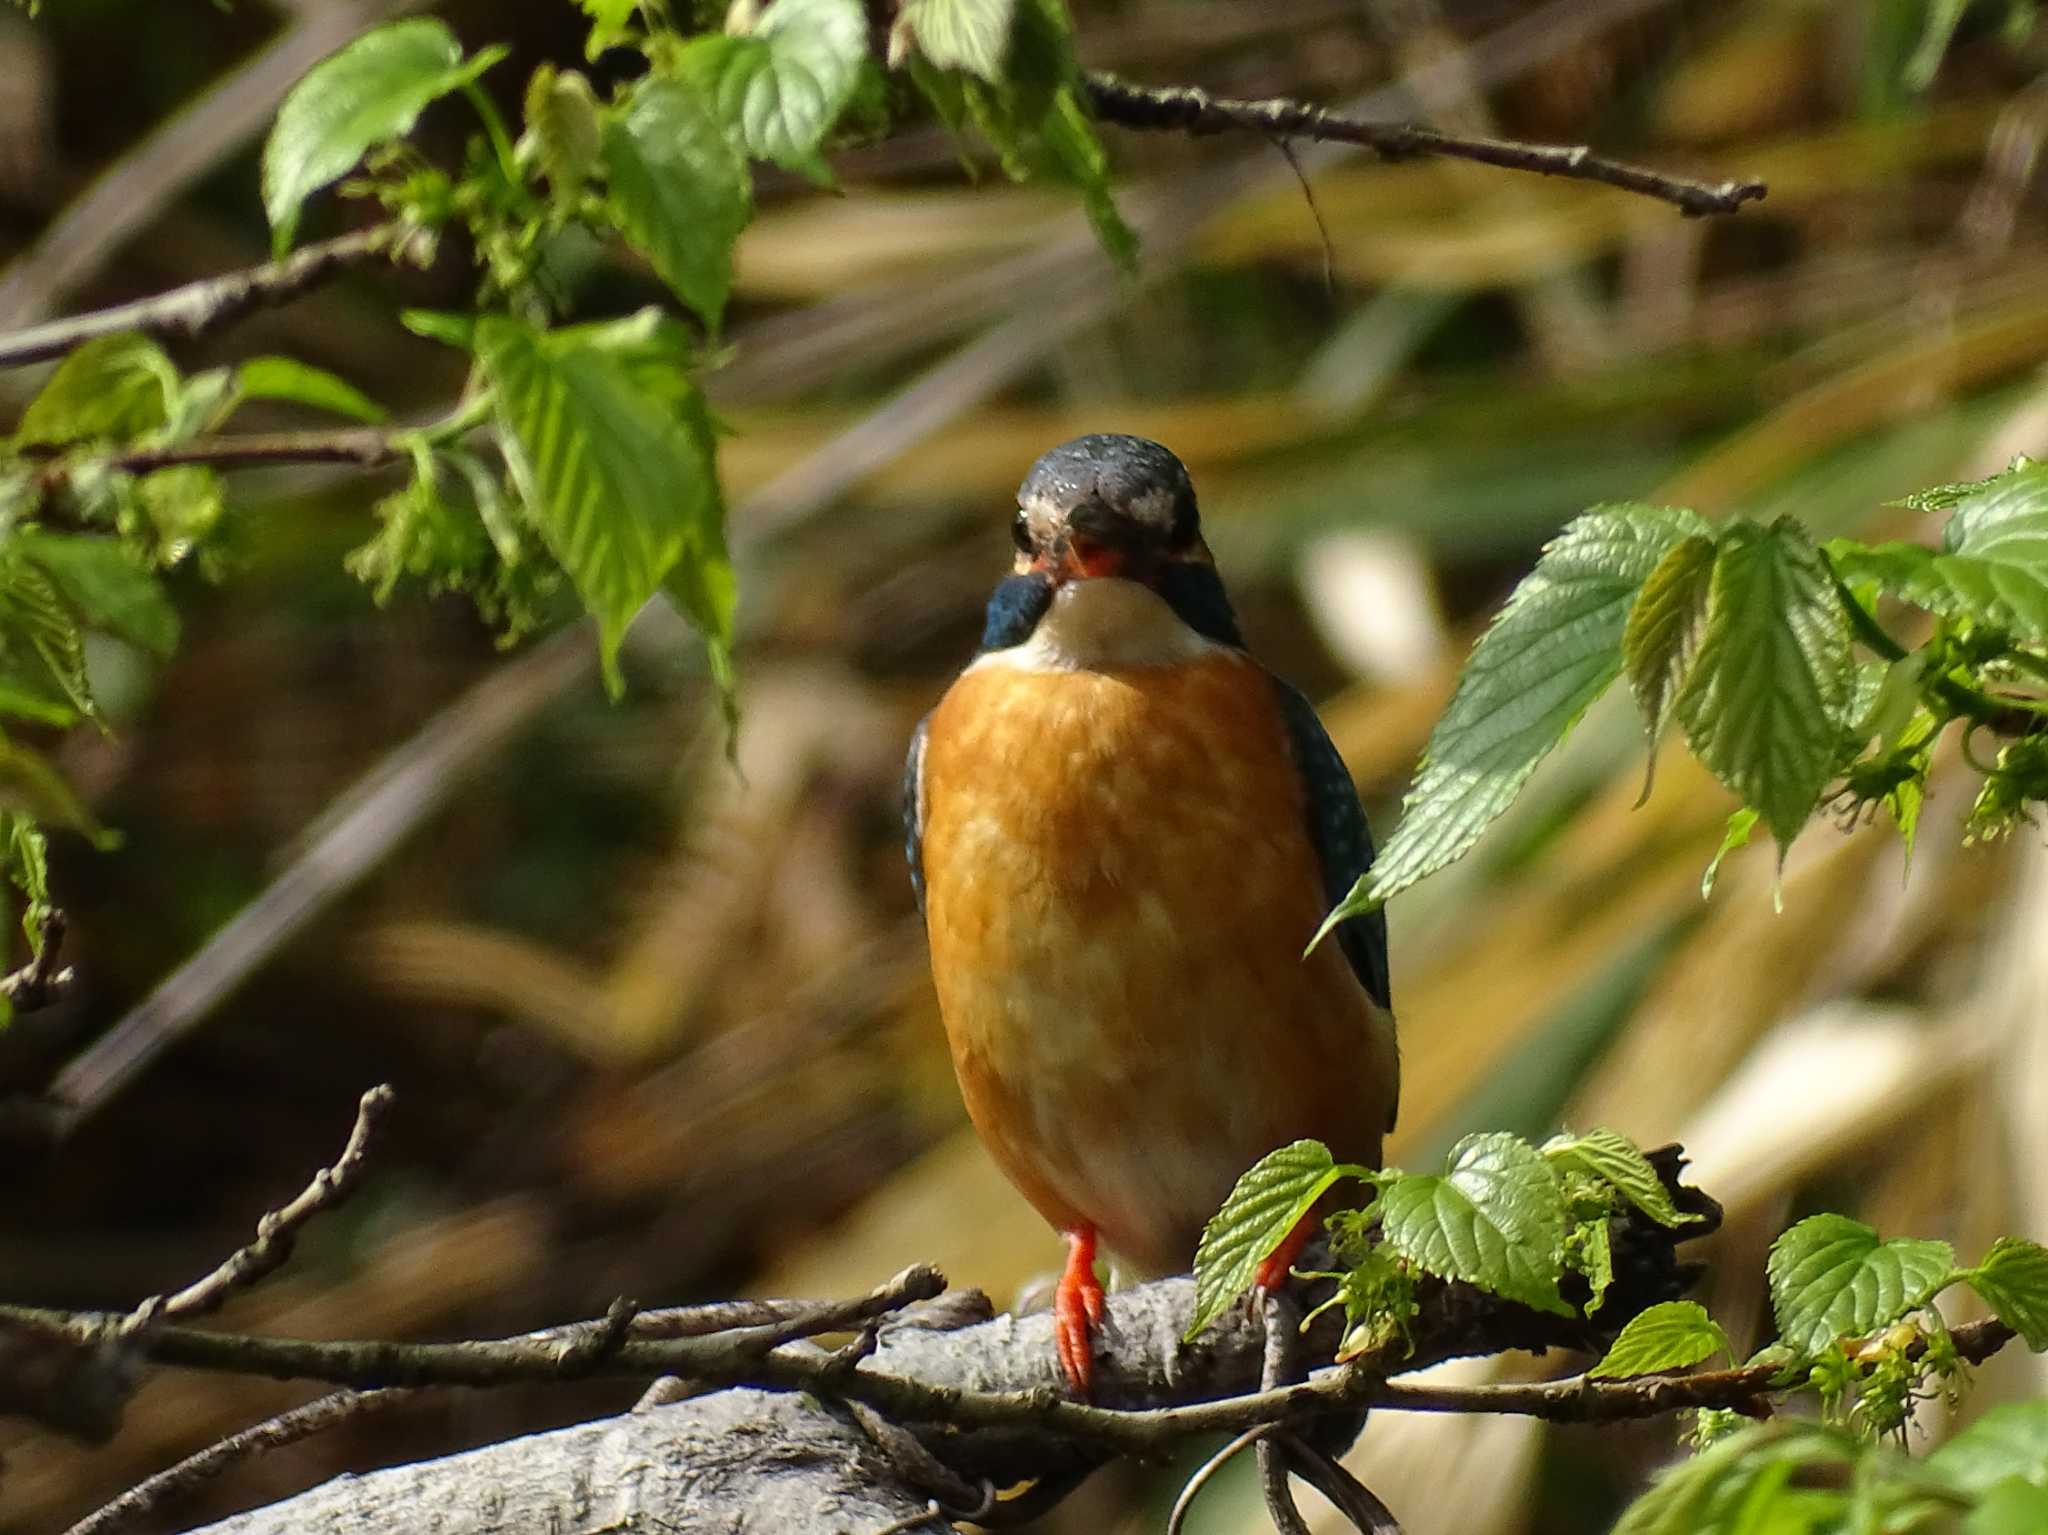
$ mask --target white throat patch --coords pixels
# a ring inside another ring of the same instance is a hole
[[[1156,592],[1142,584],[1121,578],[1094,578],[1069,582],[1056,590],[1052,602],[1029,637],[1017,645],[978,657],[968,669],[1005,668],[1026,671],[1093,671],[1176,664],[1228,649],[1191,629]]]

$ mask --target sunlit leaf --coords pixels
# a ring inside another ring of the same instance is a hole
[[[262,154],[263,201],[278,255],[290,247],[304,199],[346,173],[375,145],[405,136],[427,104],[467,84],[503,56],[504,49],[490,48],[465,61],[458,41],[445,23],[430,17],[393,22],[365,33],[311,69],[284,98]]]
[[[1191,1340],[1251,1285],[1259,1264],[1281,1244],[1322,1195],[1342,1176],[1365,1177],[1367,1169],[1335,1162],[1322,1142],[1303,1140],[1271,1152],[1241,1177],[1219,1211],[1206,1225],[1195,1256],[1196,1303],[1186,1337]]]
[[[678,82],[654,80],[638,88],[626,112],[607,127],[602,148],[613,202],[621,229],[675,293],[716,331],[731,287],[733,243],[750,214],[751,188],[746,166],[701,99],[689,87]]]
[[[1663,1226],[1674,1227],[1701,1217],[1681,1214],[1652,1164],[1632,1142],[1612,1129],[1597,1128],[1583,1134],[1555,1136],[1542,1147],[1543,1154],[1561,1171],[1585,1172],[1611,1186],[1629,1202]]]
[[[1587,1373],[1595,1378],[1626,1378],[1690,1367],[1720,1352],[1734,1352],[1724,1332],[1697,1302],[1679,1300],[1652,1305],[1628,1322],[1602,1360]]]
[[[715,518],[714,469],[691,425],[637,379],[630,361],[583,336],[556,337],[507,318],[488,315],[476,328],[477,355],[492,388],[508,465],[541,532],[598,622],[608,685],[618,690],[617,649],[626,625]],[[691,390],[678,360],[671,387]]]
[[[1467,853],[1487,826],[1508,808],[1537,766],[1621,671],[1621,639],[1634,594],[1672,547],[1708,528],[1696,514],[1682,509],[1622,504],[1593,508],[1552,542],[1475,648],[1430,738],[1417,779],[1406,797],[1402,817],[1371,870],[1325,922],[1324,932],[1346,917],[1368,910]]]
[[[60,444],[82,440],[125,440],[158,428],[168,420],[182,384],[176,369],[160,346],[142,334],[124,333],[94,339],[69,354],[57,367],[24,412],[15,436],[23,444]]]
[[[576,0],[583,11],[590,16],[592,24],[586,45],[586,56],[594,60],[607,49],[627,40],[630,35],[630,24],[638,8],[639,0]]]
[[[1980,1494],[2010,1476],[2019,1476],[2037,1484],[2048,1485],[2048,1400],[2036,1400],[1993,1406],[1983,1416],[1926,1456],[1926,1469],[1962,1493]]]
[[[1836,768],[1850,694],[1851,659],[1848,624],[1827,563],[1798,524],[1783,517],[1767,527],[1748,522],[1731,525],[1720,535],[1701,640],[1674,706],[1696,755],[1724,784],[1759,812],[1783,848],[1800,832]]]
[[[2009,1237],[1998,1240],[1974,1269],[1966,1271],[1966,1279],[1998,1318],[2019,1333],[2035,1352],[2048,1351],[2048,1251],[2033,1241]]]
[[[2039,1535],[2048,1528],[2048,1488],[2015,1476],[2009,1476],[1986,1490],[1979,1504],[1961,1524],[1961,1535]]]
[[[1454,1147],[1443,1175],[1404,1174],[1380,1184],[1384,1240],[1429,1273],[1464,1281],[1538,1309],[1569,1315],[1573,1312],[1558,1291],[1564,1230],[1558,1179],[1542,1155],[1515,1135],[1500,1132],[1466,1137]]]
[[[55,533],[33,527],[16,531],[13,541],[22,554],[48,576],[85,625],[112,634],[159,656],[167,657],[176,649],[180,621],[157,577],[117,538]]]
[[[934,68],[955,69],[978,76],[992,85],[1001,85],[1018,0],[907,0],[899,9],[890,40],[890,66],[899,67],[907,50],[913,46]]]
[[[284,356],[263,356],[244,361],[234,371],[234,389],[239,396],[298,403],[373,424],[385,420],[385,409],[347,381],[326,370]]]
[[[750,37],[710,36],[694,39],[675,54],[678,77],[702,90],[719,122],[746,153],[829,183],[830,175],[817,151],[851,98],[868,49],[867,19],[858,0],[775,0]]]
[[[1831,1212],[1806,1218],[1781,1235],[1773,1244],[1766,1269],[1780,1338],[1795,1349],[1811,1355],[1841,1337],[1862,1337],[1883,1327],[1921,1305],[1955,1274],[1954,1253],[1946,1242],[1901,1238],[1881,1242],[1874,1228]]]
[[[1684,680],[1698,643],[1706,614],[1708,590],[1716,553],[1713,539],[1695,534],[1671,549],[1651,573],[1631,604],[1621,644],[1625,668],[1647,735],[1652,758],[1668,719],[1671,704]],[[1650,791],[1646,775],[1644,796]]]

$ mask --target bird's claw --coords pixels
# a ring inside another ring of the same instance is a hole
[[[1094,1237],[1092,1231],[1069,1231],[1070,1250],[1068,1263],[1056,1288],[1054,1300],[1054,1334],[1061,1371],[1074,1394],[1085,1401],[1091,1397],[1094,1381],[1094,1333],[1106,1320],[1106,1299],[1104,1290],[1094,1271]]]

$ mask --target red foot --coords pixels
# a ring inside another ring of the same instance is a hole
[[[1074,1393],[1084,1401],[1091,1396],[1094,1376],[1092,1329],[1103,1321],[1105,1306],[1104,1290],[1095,1275],[1096,1233],[1092,1227],[1083,1225],[1065,1232],[1070,1247],[1067,1264],[1056,1289],[1054,1304],[1055,1339],[1062,1371]]]
[[[1293,1265],[1315,1229],[1315,1218],[1312,1214],[1303,1217],[1279,1246],[1257,1268],[1253,1282],[1256,1292],[1269,1292],[1281,1288],[1288,1278]]]

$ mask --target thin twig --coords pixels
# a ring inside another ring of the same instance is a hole
[[[1303,1376],[1300,1356],[1299,1311],[1283,1289],[1255,1292],[1260,1298],[1265,1337],[1260,1388],[1267,1393],[1298,1380]],[[1290,1451],[1280,1436],[1268,1436],[1257,1443],[1256,1456],[1262,1492],[1268,1513],[1280,1535],[1312,1535],[1294,1500],[1289,1483]]]
[[[1266,1422],[1244,1431],[1212,1455],[1190,1477],[1177,1496],[1169,1515],[1164,1535],[1182,1535],[1188,1513],[1207,1484],[1232,1460],[1248,1448],[1258,1444],[1282,1429],[1278,1422]]]
[[[415,1390],[396,1388],[363,1392],[340,1390],[232,1434],[151,1476],[68,1528],[64,1535],[110,1535],[145,1518],[173,1500],[184,1498],[239,1464],[267,1451],[295,1443],[338,1425],[405,1404],[423,1394]]]
[[[0,336],[0,366],[15,366],[59,356],[89,341],[112,334],[138,332],[160,339],[193,339],[226,326],[256,308],[284,303],[314,288],[345,269],[379,259],[397,262],[420,257],[426,247],[418,237],[408,238],[397,224],[388,223],[304,247],[283,259],[183,285],[151,297],[30,327]]]
[[[301,1229],[317,1216],[342,1204],[354,1191],[367,1167],[375,1136],[396,1099],[390,1084],[381,1084],[362,1093],[350,1135],[334,1163],[317,1171],[302,1191],[289,1203],[260,1217],[255,1240],[229,1256],[208,1274],[171,1296],[147,1299],[134,1313],[139,1323],[152,1319],[185,1320],[213,1313],[235,1293],[251,1287],[288,1262]]]
[[[1335,1458],[1291,1431],[1283,1430],[1275,1437],[1288,1451],[1296,1471],[1330,1501],[1361,1535],[1404,1535],[1398,1521],[1386,1505]]]
[[[1593,153],[1588,147],[1538,144],[1494,137],[1455,134],[1413,123],[1365,120],[1288,98],[1250,100],[1216,97],[1196,87],[1137,85],[1107,74],[1091,73],[1086,82],[1096,116],[1117,126],[1203,135],[1231,131],[1257,131],[1280,138],[1304,138],[1363,146],[1390,160],[1429,156],[1462,159],[1506,169],[1603,184],[1670,203],[1688,216],[1728,214],[1766,195],[1766,185],[1755,180],[1709,182],[1674,175]]]
[[[203,465],[224,469],[301,464],[344,464],[371,470],[397,461],[405,455],[402,433],[371,428],[355,428],[326,431],[234,434],[195,438],[187,442],[91,454],[90,461],[95,467],[136,475],[183,465]],[[47,448],[31,446],[23,456],[50,459],[40,478],[45,492],[59,489],[72,473],[72,463]]]
[[[66,931],[66,920],[62,911],[50,906],[44,910],[38,923],[38,949],[26,965],[0,979],[0,996],[4,996],[17,1014],[41,1009],[61,997],[73,981],[73,970],[58,964]]]

